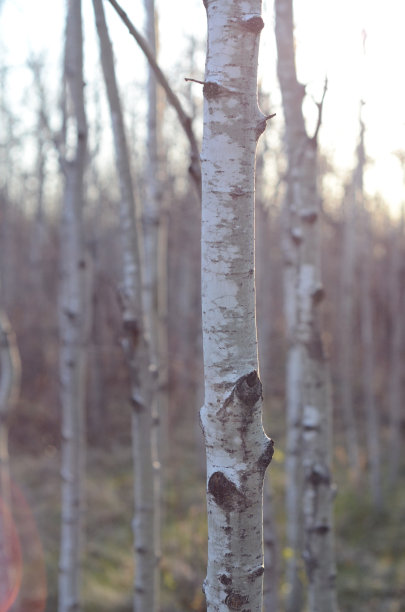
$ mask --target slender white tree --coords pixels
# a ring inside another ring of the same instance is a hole
[[[376,508],[380,508],[382,504],[381,465],[381,455],[379,435],[379,421],[374,388],[375,366],[375,343],[373,303],[371,289],[373,261],[372,250],[372,236],[369,213],[366,209],[364,195],[364,171],[366,160],[365,144],[364,140],[365,128],[364,121],[360,117],[360,133],[359,144],[357,148],[357,162],[353,179],[355,192],[356,204],[359,210],[361,222],[360,227],[360,247],[359,252],[361,256],[360,265],[360,328],[363,358],[362,363],[362,370],[363,396],[366,426],[366,435],[369,469],[370,486],[373,502]]]
[[[401,277],[404,269],[404,265],[402,256],[403,240],[405,221],[405,202],[401,208],[401,217],[399,223],[391,229],[392,241],[392,246],[390,262],[389,285],[389,296],[391,327],[389,383],[390,442],[389,465],[389,478],[391,486],[396,483],[399,470],[402,444],[401,427],[402,401],[403,393],[401,382],[402,374],[402,365],[401,354],[403,345],[405,328],[403,313],[403,308],[405,296]],[[405,156],[403,153],[396,153],[404,169]]]
[[[204,87],[204,127],[202,153],[202,302],[205,399],[201,412],[201,421],[205,439],[207,463],[208,565],[204,589],[208,611],[249,610],[262,611],[263,570],[262,490],[264,474],[273,454],[273,442],[265,435],[262,424],[262,387],[258,374],[258,366],[255,309],[254,260],[254,174],[256,142],[266,126],[266,117],[259,111],[257,100],[257,65],[259,38],[263,25],[260,0],[249,0],[244,2],[205,0],[208,26],[207,54]]]
[[[328,366],[322,344],[319,307],[324,295],[321,283],[320,265],[319,222],[320,203],[317,188],[317,138],[322,116],[322,103],[319,104],[318,122],[313,137],[307,134],[302,108],[305,89],[298,81],[296,73],[292,0],[276,0],[276,37],[278,53],[278,76],[281,88],[285,120],[285,134],[288,163],[286,216],[287,220],[288,265],[285,280],[285,305],[288,335],[287,404],[287,424],[289,429],[287,445],[289,476],[287,483],[287,509],[292,549],[295,562],[291,593],[296,599],[287,601],[287,609],[296,612],[300,609],[299,591],[296,591],[298,554],[301,547],[308,579],[308,603],[310,612],[335,611],[337,605],[336,600],[331,475],[330,471],[331,439],[330,433],[331,401]]]
[[[339,377],[339,392],[338,397],[340,402],[347,449],[349,467],[353,476],[356,481],[359,475],[359,445],[353,398],[353,348],[352,337],[354,329],[354,304],[356,284],[355,274],[357,245],[356,241],[358,221],[358,212],[353,181],[346,190],[343,206],[343,239],[342,260],[340,284],[340,306],[338,348],[339,361],[338,365]]]
[[[146,340],[143,322],[141,262],[142,246],[140,239],[141,233],[135,219],[135,203],[128,149],[121,105],[115,73],[113,51],[106,24],[102,0],[93,0],[93,4],[100,45],[100,54],[110,111],[114,142],[116,163],[121,195],[120,208],[120,225],[122,241],[123,269],[123,283],[121,295],[123,330],[123,344],[129,372],[131,389],[133,448],[135,482],[135,511],[133,525],[135,544],[135,572],[134,611],[139,612],[157,610],[158,561],[155,548],[155,494],[151,439],[152,435],[152,415],[151,408],[153,384],[150,365],[149,350]]]
[[[64,75],[65,84],[66,106],[64,121],[64,140],[60,149],[60,161],[65,180],[61,224],[61,256],[59,317],[60,335],[60,392],[62,411],[62,524],[59,569],[59,612],[72,612],[80,609],[80,584],[84,462],[84,419],[87,353],[85,331],[86,322],[85,305],[85,285],[86,267],[83,230],[83,186],[87,155],[87,124],[84,99],[82,18],[81,17],[81,0],[68,0],[66,27]]]

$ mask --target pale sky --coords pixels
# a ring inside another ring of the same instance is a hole
[[[324,120],[320,135],[321,148],[331,154],[342,177],[353,165],[358,133],[358,115],[360,98],[365,100],[366,144],[367,152],[372,161],[366,174],[366,186],[371,193],[380,193],[389,201],[392,208],[397,210],[403,197],[403,172],[393,152],[405,146],[405,81],[399,69],[399,58],[405,57],[405,1],[398,0],[295,0],[295,9],[297,62],[300,80],[307,84],[307,91],[319,99],[326,73],[329,80],[329,88],[325,102]],[[4,0],[0,18],[1,51],[14,68],[13,85],[17,94],[25,87],[29,87],[30,80],[23,66],[29,51],[48,53],[49,77],[57,87],[58,81],[58,65],[63,37],[65,0]],[[161,40],[161,63],[166,71],[172,70],[183,59],[190,35],[204,38],[206,30],[205,11],[201,0],[155,0],[160,16]],[[135,48],[135,44],[108,5],[106,10],[117,58],[120,81],[141,80],[144,68],[142,57]],[[266,27],[263,31],[259,70],[260,78],[275,100],[279,100],[275,78],[275,55],[273,0],[264,0],[263,15]],[[91,0],[83,0],[88,64],[88,71],[93,71],[98,52],[95,42]],[[143,0],[122,0],[123,7],[141,29],[143,21]],[[309,97],[304,107],[310,125],[315,107]],[[176,88],[183,88],[183,74],[174,79]],[[363,50],[364,31],[366,35],[365,54]]]

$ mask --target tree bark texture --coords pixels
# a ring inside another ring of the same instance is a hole
[[[289,259],[286,268],[286,289],[285,293],[288,340],[287,391],[287,422],[290,430],[287,451],[287,486],[297,490],[287,493],[287,502],[292,495],[291,508],[287,505],[288,521],[301,523],[300,510],[301,506],[304,531],[303,536],[295,531],[291,545],[294,555],[303,540],[303,553],[308,579],[308,602],[310,612],[336,611],[335,571],[332,514],[332,494],[330,466],[331,438],[330,434],[331,402],[328,367],[322,345],[319,306],[323,298],[320,273],[319,218],[320,209],[316,183],[317,177],[317,128],[314,138],[307,135],[302,109],[305,88],[297,81],[294,49],[292,0],[276,0],[276,37],[278,53],[278,75],[281,87],[286,129],[286,145],[288,161],[287,190],[287,210]],[[292,611],[290,601],[287,608]],[[293,524],[289,529],[297,529]]]
[[[135,511],[133,525],[135,544],[135,573],[134,612],[156,611],[157,600],[155,594],[158,582],[158,561],[155,551],[155,514],[154,479],[151,442],[152,424],[151,402],[152,398],[152,384],[148,347],[145,336],[143,322],[141,261],[142,244],[140,242],[140,233],[135,220],[135,203],[126,136],[120,99],[115,74],[113,52],[105,19],[102,0],[93,0],[96,22],[100,45],[100,54],[110,111],[115,149],[116,163],[121,195],[120,210],[120,225],[122,241],[123,267],[123,283],[121,293],[121,298],[123,329],[123,346],[129,370],[131,389],[133,448],[135,487]]]
[[[204,96],[204,128],[202,152],[202,300],[205,403],[201,410],[201,421],[205,438],[207,462],[208,558],[207,574],[204,587],[208,611],[248,610],[258,612],[262,610],[263,566],[262,494],[263,476],[273,454],[273,442],[265,435],[262,424],[262,387],[258,374],[254,274],[254,172],[256,141],[265,128],[266,120],[257,105],[257,64],[259,37],[263,25],[260,0],[251,0],[244,2],[205,0],[208,24],[208,36]]]
[[[81,4],[80,0],[69,0],[66,27],[65,60],[65,75],[68,113],[66,120],[76,139],[69,152],[66,142],[61,162],[65,180],[61,225],[61,274],[59,315],[60,337],[60,386],[62,413],[62,525],[59,570],[59,612],[72,612],[80,609],[80,578],[84,464],[84,418],[87,350],[85,332],[86,323],[85,302],[85,286],[86,264],[84,252],[83,219],[83,183],[87,152],[87,127],[84,98]]]

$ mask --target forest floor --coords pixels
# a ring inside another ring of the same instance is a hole
[[[338,489],[335,505],[336,542],[338,565],[338,591],[341,612],[405,612],[405,487],[399,485],[385,497],[385,505],[379,512],[373,509],[368,492],[366,474],[358,484],[350,483],[347,476],[345,454],[341,447],[335,445],[334,476]],[[113,428],[108,438],[88,448],[87,461],[83,591],[83,612],[130,612],[133,577],[132,538],[131,525],[133,506],[132,459],[129,433],[118,433]],[[203,454],[197,430],[189,417],[170,427],[170,442],[164,473],[164,500],[161,567],[162,573],[161,612],[203,612],[205,608],[201,586],[204,578],[206,562],[206,528]],[[11,612],[54,612],[57,608],[57,577],[60,515],[59,452],[56,445],[48,444],[40,449],[27,444],[25,450],[20,444],[11,444],[11,457],[16,523],[20,533],[23,562],[23,577],[19,595]],[[276,452],[269,472],[271,480],[281,566],[288,553],[284,546],[284,455],[280,424],[271,433],[276,440]],[[281,571],[280,598],[286,589]]]

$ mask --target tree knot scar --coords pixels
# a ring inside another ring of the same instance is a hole
[[[123,323],[124,333],[125,331],[126,336],[131,338],[135,345],[138,341],[140,336],[141,330],[138,321],[134,319],[126,319]]]
[[[264,22],[261,16],[251,16],[251,17],[243,19],[241,22],[242,27],[252,33],[256,34],[260,34],[260,33],[264,26]]]
[[[241,377],[236,383],[235,388],[238,398],[249,407],[253,407],[258,401],[262,396],[262,385],[257,373],[255,370],[254,370],[247,375]]]
[[[309,224],[314,224],[318,217],[318,211],[315,209],[306,209],[301,212],[301,217],[303,221]]]
[[[325,296],[325,292],[322,286],[318,285],[313,291],[311,296],[314,304],[318,304],[323,301],[323,300]]]
[[[220,96],[221,94],[226,92],[226,89],[215,82],[208,81],[204,83],[203,90],[203,94],[208,100],[216,98]]]
[[[266,447],[264,451],[261,455],[258,461],[258,466],[260,470],[264,472],[267,468],[271,461],[274,454],[274,441],[271,439],[269,437],[266,443]]]
[[[256,141],[258,141],[260,137],[264,132],[266,129],[267,124],[265,119],[261,119],[256,125],[255,134]]]
[[[256,125],[255,136],[257,141],[265,130],[267,126],[267,121],[272,118],[276,116],[276,113],[274,113],[269,115],[265,116],[261,119],[260,119]]]
[[[260,566],[248,574],[248,580],[249,582],[253,582],[258,578],[259,578],[263,575],[264,571],[264,567],[262,566]]]
[[[312,486],[317,487],[321,485],[330,486],[331,481],[329,471],[326,466],[316,465],[311,469],[309,476],[309,480]]]
[[[240,492],[234,483],[230,480],[221,472],[217,471],[212,474],[208,482],[208,491],[212,496],[216,504],[226,512],[230,512],[245,506],[246,504],[245,496]]]
[[[232,584],[232,579],[229,575],[223,574],[219,577],[219,580],[223,585],[228,586]]]
[[[225,604],[227,605],[230,610],[241,610],[244,605],[249,601],[248,597],[235,592],[230,592],[232,593],[229,593],[225,600]]]

